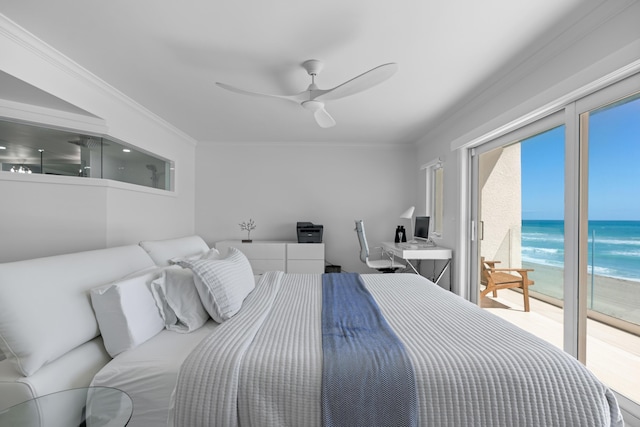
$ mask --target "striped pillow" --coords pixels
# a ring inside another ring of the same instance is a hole
[[[179,265],[192,270],[194,274],[194,281],[204,308],[214,320],[220,323],[230,318],[239,311],[245,298],[255,288],[255,283],[252,268],[246,256],[236,248],[230,247],[226,258],[220,259],[204,259],[189,261],[180,261]]]

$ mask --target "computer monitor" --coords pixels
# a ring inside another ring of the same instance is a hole
[[[419,241],[427,241],[429,237],[429,230],[430,216],[416,216],[415,221],[414,236],[414,240]]]

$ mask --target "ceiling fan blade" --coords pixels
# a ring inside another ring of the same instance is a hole
[[[306,91],[298,94],[292,95],[283,95],[267,94],[249,91],[245,90],[220,82],[216,82],[216,85],[229,91],[245,95],[260,97],[275,98],[287,100],[299,103],[303,97]]]
[[[328,128],[332,127],[336,125],[335,121],[330,114],[326,111],[324,107],[322,107],[314,112],[314,117],[318,125],[323,128]]]
[[[336,122],[327,112],[324,107],[324,103],[320,101],[313,100],[309,100],[301,103],[304,108],[313,112],[316,121],[320,127],[327,128],[335,126]]]
[[[355,94],[370,88],[386,80],[396,73],[398,67],[397,63],[387,63],[374,68],[362,74],[351,79],[346,82],[331,89],[326,90],[314,98],[320,100],[332,100],[337,99]]]

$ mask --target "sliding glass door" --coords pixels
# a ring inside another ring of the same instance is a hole
[[[478,150],[478,210],[479,230],[478,237],[480,264],[479,302],[480,306],[520,326],[559,347],[563,346],[564,233],[564,166],[565,132],[563,125],[555,126],[556,119],[544,121],[513,135],[508,135],[493,143],[496,147],[487,146]],[[491,273],[482,270],[491,264],[502,270],[498,274],[507,273],[516,278],[526,274],[526,278],[534,283],[527,288],[529,296],[524,295],[522,287],[502,289],[496,292],[488,292]]]
[[[640,316],[640,94],[635,94],[580,114],[580,144],[583,152],[587,153],[585,176],[587,180],[582,182],[581,194],[586,195],[587,225],[581,229],[580,248],[586,259],[581,265],[586,282],[584,288],[586,309],[579,311],[585,315],[586,364],[596,375],[621,394],[640,404],[640,401]]]
[[[640,403],[640,281],[640,75],[636,75],[569,104],[558,112],[473,149],[470,158],[472,183],[471,210],[473,237],[471,299],[477,301],[480,306],[563,349],[576,357],[631,405]],[[525,311],[523,290],[516,288],[483,293],[487,285],[480,268],[483,260],[499,261],[496,267],[527,270],[528,278],[534,282],[529,288],[530,311]]]

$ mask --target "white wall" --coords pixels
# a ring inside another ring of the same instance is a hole
[[[138,242],[143,239],[159,239],[186,235],[194,233],[195,179],[194,165],[195,141],[146,111],[51,48],[0,16],[0,70],[73,105],[103,120],[108,136],[175,162],[176,174],[175,185],[177,190],[172,194],[156,190],[140,191],[131,186],[88,181],[77,185],[59,177],[32,177],[16,179],[8,173],[0,173],[0,262]],[[91,121],[61,119],[52,111],[52,123],[58,121],[62,127],[80,130]]]
[[[325,146],[321,145],[233,144],[200,143],[196,151],[196,231],[211,245],[220,240],[246,238],[246,232],[241,231],[238,224],[251,218],[258,224],[250,236],[255,240],[296,240],[296,221],[309,221],[323,225],[327,261],[341,265],[345,271],[360,272],[373,272],[358,260],[359,248],[355,231],[354,219],[364,219],[370,247],[378,242],[392,240],[396,225],[402,224],[399,215],[415,201],[417,183],[414,177],[418,170],[414,146]]]
[[[106,234],[106,187],[90,185],[92,179],[88,178],[87,185],[74,185],[71,177],[56,177],[52,180],[43,180],[38,176],[32,175],[18,180],[0,179],[0,262],[12,261],[53,254],[70,252],[104,246]],[[6,172],[1,174],[10,175]]]

